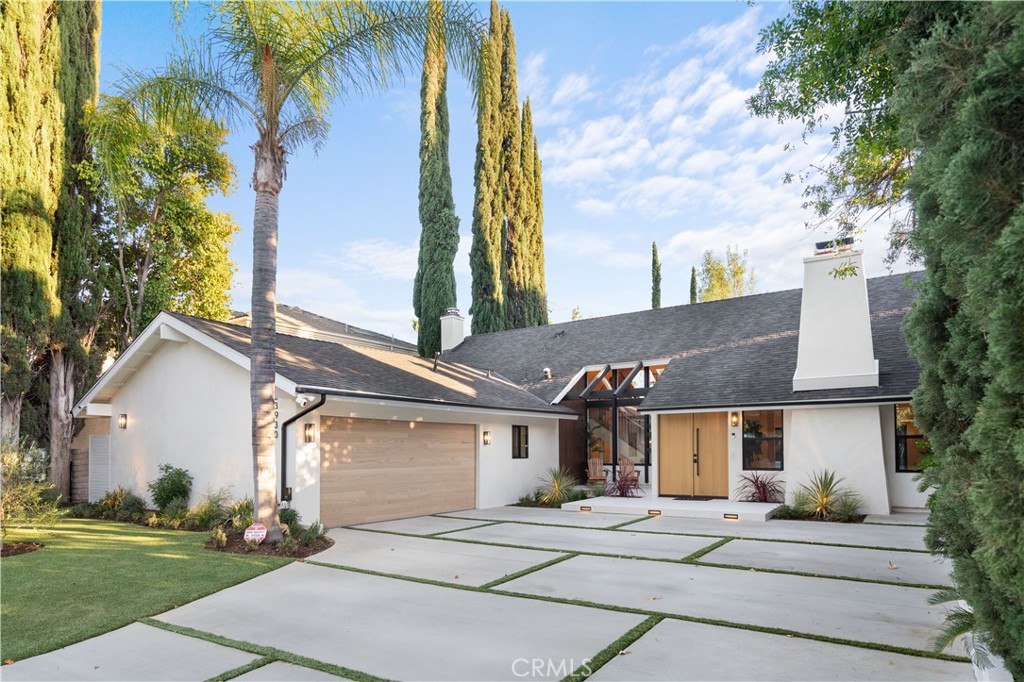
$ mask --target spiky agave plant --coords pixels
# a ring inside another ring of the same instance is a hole
[[[575,475],[563,468],[552,468],[547,472],[546,477],[541,480],[543,484],[540,489],[540,499],[543,504],[557,507],[571,498],[579,481]]]

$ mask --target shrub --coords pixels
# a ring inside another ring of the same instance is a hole
[[[520,506],[529,507],[534,507],[541,506],[541,493],[540,489],[534,489],[534,490],[523,495],[519,499],[517,504]]]
[[[604,496],[607,492],[607,486],[603,483],[595,483],[587,486],[587,496],[591,498],[596,497]]]
[[[58,507],[60,498],[49,495],[53,487],[46,479],[47,454],[39,448],[27,444],[5,439],[0,449],[0,537],[5,539],[9,531],[16,528],[50,528],[62,517]]]
[[[305,547],[311,545],[317,540],[326,534],[326,528],[318,521],[314,521],[309,527],[304,530],[297,536],[300,545]]]
[[[610,496],[627,497],[635,497],[640,495],[634,482],[628,478],[620,476],[607,484],[606,490],[606,494]]]
[[[812,474],[810,483],[801,485],[794,499],[794,507],[815,518],[826,520],[849,520],[859,512],[860,500],[858,495],[846,487],[842,486],[843,477],[837,477],[834,471],[824,470]]]
[[[230,524],[233,529],[239,530],[243,530],[253,524],[254,516],[254,511],[253,500],[248,497],[234,502],[229,506],[228,511],[230,518]]]
[[[797,520],[806,519],[808,515],[796,507],[783,504],[776,508],[772,513],[771,519],[788,520]]]
[[[258,550],[260,546],[260,542],[254,540],[250,540],[245,542],[245,551],[248,553],[254,553]]]
[[[300,544],[292,535],[285,535],[277,544],[277,548],[280,553],[286,555],[292,555],[297,553],[299,548]]]
[[[210,530],[209,540],[216,548],[221,549],[227,546],[228,538],[223,526],[216,526]]]
[[[785,491],[783,482],[776,479],[777,474],[773,472],[750,471],[741,475],[742,482],[736,492],[737,496],[744,501],[767,503],[780,503],[784,501]]]
[[[227,489],[222,488],[217,490],[207,490],[196,505],[189,509],[185,521],[185,526],[192,529],[209,530],[216,526],[223,525],[230,519],[229,503],[231,498]]]
[[[566,502],[570,501],[577,485],[579,485],[579,480],[575,475],[563,468],[552,468],[547,473],[546,478],[542,478],[542,484],[539,490],[539,496],[540,502],[547,506],[557,507]]]
[[[183,499],[187,505],[191,495],[193,479],[187,470],[175,467],[169,464],[160,464],[159,468],[160,474],[157,479],[148,484],[148,489],[155,504],[162,512],[174,499]]]
[[[176,529],[181,528],[184,524],[188,514],[188,509],[186,500],[179,498],[169,502],[159,518],[161,524]]]
[[[92,519],[96,518],[100,515],[100,511],[98,505],[94,503],[85,502],[73,506],[69,508],[68,515],[74,518]]]
[[[300,524],[300,515],[296,509],[292,508],[283,508],[279,510],[279,519],[281,524],[287,527],[292,536],[297,536],[302,532],[302,528]]]
[[[113,490],[107,492],[97,504],[100,518],[115,520],[131,520],[131,515],[137,513],[142,514],[146,508],[145,501],[126,486],[119,486]],[[120,516],[123,507],[127,512]]]

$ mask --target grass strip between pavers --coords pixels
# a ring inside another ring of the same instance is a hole
[[[244,674],[263,667],[275,661],[272,657],[267,656],[263,656],[245,665],[234,668],[209,678],[205,682],[219,682],[232,679]]]
[[[151,618],[143,618],[139,622],[171,632],[243,651],[269,659],[264,665],[276,661],[280,661],[342,677],[358,682],[393,682],[385,678],[379,677],[344,667],[328,663],[282,650],[230,638],[185,626],[175,625]],[[236,673],[241,675],[246,671]],[[234,672],[240,668],[228,672]]]
[[[492,521],[468,527],[440,531],[420,536],[421,537],[426,537],[435,538],[451,533],[467,530],[471,530],[500,524],[500,521]]]
[[[563,679],[562,682],[581,682],[592,675],[613,659],[621,654],[632,644],[658,624],[665,619],[659,616],[651,616],[628,631],[602,650],[591,659],[582,664],[572,673]]]
[[[703,556],[715,550],[732,541],[735,538],[724,538],[716,542],[711,544],[692,553],[684,558],[683,561],[687,563],[692,563],[696,564],[697,560]]]
[[[501,584],[505,583],[546,568],[579,555],[578,553],[572,552],[540,564],[535,565],[511,574],[506,575],[481,586],[482,589],[489,589]]]
[[[573,599],[451,583],[436,580],[317,562],[307,559],[306,563],[332,569],[452,589],[591,608],[608,611],[664,618],[733,628],[823,642],[925,658],[961,663],[970,663],[970,659],[960,656],[886,644],[839,638],[774,627],[644,609]]]
[[[616,530],[644,521],[650,520],[653,516],[646,515],[636,518],[630,519],[621,523],[616,524],[602,528],[598,528],[597,530]]]
[[[949,589],[953,585],[943,585],[920,583],[897,582],[884,580],[876,578],[869,578],[853,576],[845,576],[771,568],[758,567],[742,565],[700,561],[694,560],[693,565],[723,569],[759,572],[783,575],[790,575],[813,578],[839,580],[862,583],[922,589],[939,590]]]

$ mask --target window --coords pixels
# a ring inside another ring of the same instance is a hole
[[[896,439],[896,472],[916,472],[920,471],[921,460],[926,453],[926,444],[923,440],[923,433],[915,426],[912,406],[908,403],[895,405]]]
[[[744,470],[783,470],[783,414],[782,410],[760,410],[742,412],[743,426],[743,449],[742,464]]]
[[[512,425],[512,459],[524,459],[528,458],[528,427],[523,425]]]

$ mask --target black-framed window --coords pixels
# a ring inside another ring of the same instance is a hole
[[[766,470],[779,471],[783,469],[783,410],[778,410],[743,411],[743,446],[742,465],[744,470]]]
[[[512,425],[512,459],[524,459],[528,458],[528,426],[522,425]]]
[[[921,468],[921,461],[925,454],[925,450],[922,433],[915,424],[912,405],[908,403],[894,405],[896,429],[896,455],[895,460],[896,472],[905,473],[919,472]]]

